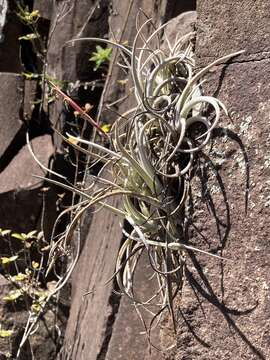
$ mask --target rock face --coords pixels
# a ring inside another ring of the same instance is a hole
[[[17,156],[13,159],[9,165],[1,174],[0,184],[0,188],[2,192],[6,192],[11,191],[17,189],[17,190],[24,188],[31,188],[36,187],[40,180],[34,177],[34,175],[44,176],[44,172],[37,163],[32,156],[27,145],[25,145],[20,151]],[[52,145],[51,138],[49,135],[45,135],[34,139],[31,143],[31,147],[35,155],[40,162],[42,164],[47,167],[48,165],[48,161],[53,154],[54,153],[54,149]]]
[[[197,54],[204,62],[208,62],[215,58],[240,50],[244,50],[247,52],[242,57],[245,61],[253,59],[256,60],[269,57],[270,45],[268,40],[268,35],[270,31],[270,25],[268,20],[268,16],[270,9],[270,2],[263,0],[259,0],[255,2],[251,0],[234,2],[230,0],[226,0],[220,4],[219,1],[204,0],[197,2],[197,9],[199,16],[197,26]]]
[[[1,105],[0,112],[1,139],[0,146],[0,158],[7,149],[10,143],[15,137],[22,125],[22,111],[23,107],[24,87],[24,83],[23,79],[20,75],[11,73],[6,73],[0,72],[0,81],[1,85],[0,100]]]
[[[205,250],[217,253],[230,261],[221,261],[191,252],[187,257],[186,279],[182,295],[178,300],[177,346],[164,353],[154,352],[149,356],[147,342],[139,335],[141,324],[128,300],[113,294],[113,284],[103,285],[113,272],[116,256],[122,237],[118,218],[104,210],[92,215],[90,210],[85,216],[82,235],[84,244],[79,261],[72,278],[72,304],[64,343],[58,359],[104,360],[164,358],[172,360],[251,359],[266,359],[270,358],[269,315],[269,226],[270,192],[269,113],[270,107],[269,20],[270,0],[243,0],[237,1],[197,0],[197,35],[195,47],[198,67],[204,66],[219,57],[244,48],[246,53],[234,59],[228,64],[218,66],[209,76],[205,91],[211,94],[216,93],[229,109],[231,121],[223,117],[213,139],[214,145],[211,153],[202,155],[202,165],[192,178],[191,221],[188,236],[192,244]],[[167,36],[174,38],[187,15],[176,16],[184,11],[195,10],[195,1],[160,0],[108,1],[58,1],[34,0],[34,8],[39,10],[46,26],[50,23],[48,58],[48,72],[51,77],[73,85],[72,96],[83,105],[87,102],[94,103],[93,113],[97,113],[100,92],[90,92],[87,83],[101,76],[91,70],[88,59],[95,44],[81,43],[67,47],[65,42],[77,37],[106,36],[110,26],[118,40],[132,43],[135,33],[134,21],[139,8],[143,8],[153,19],[157,25],[172,18],[167,30]],[[22,70],[18,37],[23,34],[23,26],[14,15],[15,1],[3,0],[0,6],[0,123],[1,127],[0,156],[1,167],[0,190],[0,227],[26,232],[39,226],[44,196],[30,175],[39,171],[27,152],[24,141],[14,148],[14,143],[25,137],[25,125],[39,124],[28,100],[36,97],[37,83],[26,83],[19,74]],[[116,80],[122,76],[113,57],[102,100],[105,105],[128,93],[129,85],[116,85]],[[33,144],[42,163],[46,166],[53,151],[49,134],[33,134]],[[59,99],[49,107],[49,120],[63,130],[71,117]],[[51,344],[45,325],[42,333],[47,342],[39,338],[35,352],[39,359],[55,358],[55,344]],[[153,333],[154,343],[161,342],[163,348],[172,344],[174,336],[168,327],[160,333]],[[18,313],[18,322],[0,305],[1,322],[22,326],[26,313]],[[45,202],[47,214],[53,214],[52,219],[46,218],[50,229],[55,215],[55,195],[51,194]],[[128,99],[125,104],[114,107],[115,111],[123,112],[127,106],[132,105],[132,99]],[[102,109],[101,114],[109,123],[115,115]],[[8,284],[0,277],[0,293],[7,291]],[[64,150],[60,139],[55,137],[54,142],[59,151]],[[141,273],[142,295],[150,289],[143,285],[145,278]],[[96,290],[84,298],[83,294],[96,286]],[[194,24],[196,15],[192,12],[188,16]],[[52,323],[53,317],[50,313],[47,320]],[[186,32],[194,28],[188,24]]]
[[[151,359],[162,360],[162,352],[156,349],[161,349],[159,335],[159,330],[158,328],[151,330],[151,343],[157,347],[150,350],[145,333],[145,330],[131,301],[127,297],[123,296],[120,302],[120,305],[116,314],[113,326],[111,339],[109,341],[106,355],[106,359],[125,359],[128,357],[131,359],[138,360],[142,359],[149,360]],[[149,281],[150,276],[147,257],[140,260],[140,266],[136,276],[135,292],[138,299],[146,300],[152,297],[156,290],[154,281]],[[148,326],[152,318],[147,312],[142,311],[143,318]]]
[[[42,18],[50,20],[52,16],[53,4],[53,0],[47,0],[46,2],[43,0],[35,0],[34,3],[34,9],[39,11]]]
[[[197,18],[197,12],[195,11],[187,11],[173,18],[170,21],[169,20],[165,29],[165,34],[169,40],[169,41],[173,43],[177,40],[176,39],[189,33],[195,31],[196,22]]]
[[[0,193],[1,203],[0,207],[1,219],[1,228],[10,228],[16,231],[30,231],[36,226],[39,220],[40,208],[42,201],[42,197],[38,189],[42,185],[31,175],[45,175],[40,170],[30,153],[25,145],[25,125],[23,116],[24,112],[24,100],[25,96],[24,85],[25,83],[21,75],[13,73],[0,73],[1,88],[0,95],[1,108],[0,111],[1,138],[0,145],[0,169],[1,173],[0,184]],[[37,155],[45,166],[48,166],[48,162],[54,151],[49,134],[33,140],[34,148],[36,147]],[[29,214],[26,213],[25,209],[29,209]]]
[[[269,13],[269,2],[264,0],[258,2],[240,1],[236,3],[229,1],[221,2],[217,1],[197,0],[198,14],[196,52],[200,65],[205,65],[223,55],[242,49],[247,49],[246,53],[223,66],[219,66],[210,75],[208,84],[204,91],[211,94],[215,93],[226,105],[230,112],[230,119],[223,117],[215,134],[213,148],[209,155],[211,162],[206,155],[203,160],[204,170],[198,170],[192,181],[193,214],[192,221],[195,227],[190,226],[189,237],[193,245],[215,252],[219,249],[222,256],[230,260],[217,261],[207,256],[189,255],[186,273],[187,278],[179,305],[178,347],[171,353],[170,359],[268,359],[270,355],[268,318],[269,318],[269,250],[269,134],[266,130],[269,123],[270,71],[267,39],[270,34],[269,23],[265,15]]]

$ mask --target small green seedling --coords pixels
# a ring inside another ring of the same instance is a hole
[[[104,63],[109,61],[111,56],[112,50],[113,49],[109,47],[105,48],[100,47],[102,46],[97,45],[96,48],[96,52],[93,52],[92,55],[89,60],[96,63],[95,64],[94,71],[95,71]]]

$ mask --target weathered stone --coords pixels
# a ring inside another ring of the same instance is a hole
[[[1,82],[0,101],[1,104],[0,111],[1,141],[0,142],[0,157],[1,157],[19,130],[22,124],[21,120],[22,112],[23,100],[24,86],[24,82],[21,76],[17,74],[7,73],[0,73],[0,84]]]
[[[42,184],[39,179],[35,178],[33,175],[45,176],[44,172],[36,162],[30,153],[27,145],[25,145],[9,164],[1,174],[0,179],[0,227],[10,229],[19,232],[25,232],[39,228],[39,223],[41,223],[47,240],[51,235],[47,233],[51,228],[56,216],[55,191],[51,189],[43,195],[41,191]],[[33,151],[38,159],[44,166],[48,166],[49,160],[54,152],[50,135],[46,135],[36,138],[31,142]],[[45,216],[44,219],[40,219],[44,214],[39,212],[43,203]]]
[[[112,8],[110,16],[110,26],[113,31],[116,40],[121,43],[127,41],[131,47],[136,35],[135,19],[139,13],[142,19],[144,19],[144,14],[139,10],[142,9],[147,15],[151,14],[154,24],[161,24],[161,18],[165,16],[167,4],[167,0],[162,0],[158,3],[150,2],[146,0],[137,0],[132,3],[124,2],[120,0],[114,0],[112,3]],[[129,96],[125,97],[125,95],[131,95],[130,89],[131,85],[131,75],[126,76],[120,68],[117,63],[120,58],[117,49],[114,49],[106,82],[103,95],[103,109],[102,116],[105,118],[107,122],[113,122],[115,118],[115,111],[120,111],[121,107],[127,109],[134,107],[134,96]],[[120,108],[118,102],[116,106],[111,106],[109,110],[106,105],[109,105],[118,99],[123,98],[125,98],[124,104],[120,104]],[[126,85],[119,85],[117,81],[123,78],[124,75],[125,78],[129,77],[128,81]]]
[[[89,42],[79,42],[67,45],[66,42],[74,38],[94,36],[105,35],[108,29],[107,17],[108,15],[108,5],[107,1],[101,1],[98,6],[94,0],[82,0],[78,3],[64,2],[55,3],[54,6],[52,19],[58,23],[54,24],[55,30],[51,35],[51,39],[50,46],[48,50],[48,71],[51,76],[59,80],[72,81],[85,80],[89,80],[91,69],[89,61],[90,54],[96,44]],[[56,21],[62,16],[65,21]]]
[[[212,90],[220,87],[219,97],[231,110],[232,123],[224,118],[221,126],[225,128],[216,133],[213,150],[210,156],[218,173],[210,165],[205,171],[205,180],[198,173],[192,182],[194,209],[193,222],[200,233],[190,232],[192,243],[201,248],[208,249],[202,238],[209,242],[210,249],[224,249],[221,255],[230,260],[221,264],[207,256],[192,256],[186,272],[188,280],[184,289],[180,308],[186,320],[182,319],[179,325],[179,343],[178,356],[183,357],[190,355],[192,359],[265,359],[269,358],[268,315],[266,308],[269,304],[268,293],[269,269],[265,259],[270,255],[268,243],[269,195],[270,187],[268,183],[269,173],[269,137],[265,130],[269,121],[270,102],[265,90],[270,80],[270,59],[258,62],[238,64],[228,66],[221,86],[219,75],[221,71],[220,66],[210,80]],[[246,216],[245,207],[247,185],[249,189],[248,211]],[[196,336],[189,331],[186,324],[193,328]],[[258,89],[255,97],[253,87]],[[252,87],[247,86],[248,82],[252,83]],[[201,312],[200,306],[205,310]]]
[[[52,15],[53,5],[53,0],[35,0],[34,3],[34,9],[39,11],[42,18],[50,20]]]
[[[268,35],[270,31],[269,12],[270,14],[270,2],[265,0],[259,0],[255,1],[251,0],[240,1],[226,0],[221,3],[219,0],[204,0],[197,3],[198,18],[197,27],[197,44],[196,42],[197,56],[201,59],[202,65],[224,55],[241,50],[246,50],[245,54],[235,60],[242,59],[264,59],[269,57],[270,51],[270,47]]]
[[[229,110],[231,120],[222,117],[219,128],[214,133],[214,144],[209,156],[212,163],[204,156],[202,163],[191,182],[193,215],[192,222],[195,226],[189,229],[190,242],[199,248],[219,254],[229,260],[219,261],[205,255],[191,254],[187,262],[186,279],[179,305],[178,346],[172,353],[170,359],[198,359],[202,360],[215,359],[268,359],[270,355],[269,344],[269,265],[267,260],[270,254],[269,239],[269,135],[268,131],[270,102],[270,59],[258,59],[263,51],[267,50],[268,44],[265,40],[270,34],[269,23],[265,24],[265,15],[269,5],[268,1],[251,2],[241,1],[233,4],[229,1],[223,2],[198,1],[198,14],[201,24],[208,24],[203,31],[198,30],[196,51],[202,65],[207,64],[210,59],[230,52],[242,43],[248,47],[248,58],[242,57],[241,62],[217,67],[216,72],[209,75],[205,94],[216,94]],[[253,57],[257,57],[257,61],[250,61]]]
[[[185,12],[174,18],[168,22],[166,27],[165,28],[165,33],[170,43],[174,44],[177,39],[191,32],[195,32],[195,24],[197,19],[197,15],[196,11],[187,11],[189,12]],[[165,44],[166,46],[166,41]]]
[[[81,1],[59,2],[54,2],[53,13],[51,20],[51,26],[50,43],[47,54],[48,60],[48,75],[54,79],[62,80],[65,85],[74,86],[71,95],[73,99],[83,106],[88,102],[94,105],[94,110],[97,105],[95,92],[90,91],[91,87],[84,89],[85,83],[90,82],[98,78],[100,79],[100,75],[93,71],[93,67],[89,61],[90,54],[95,50],[95,43],[89,41],[77,42],[73,44],[66,42],[75,38],[86,37],[105,37],[108,31],[108,13],[109,11],[108,0],[97,2],[93,0],[79,0]],[[63,103],[61,98],[60,101],[56,101],[50,105],[50,120],[53,124],[57,124],[59,131],[63,128],[65,120],[68,116],[72,118],[72,112],[70,113],[63,109]],[[57,149],[61,148],[61,139],[55,135],[54,142]],[[81,96],[78,96],[79,91]]]
[[[8,280],[2,275],[0,275],[0,288],[1,290],[2,286],[5,286],[9,284]]]
[[[23,188],[25,189],[34,187],[40,184],[40,180],[32,176],[35,175],[44,176],[44,172],[37,163],[32,156],[27,145],[25,145],[4,171],[1,173],[0,180],[0,192],[2,193],[14,190],[18,191]],[[31,141],[31,146],[33,151],[37,158],[43,165],[47,167],[49,160],[53,153],[54,149],[52,145],[51,138],[48,134],[40,137],[36,138]]]
[[[191,11],[196,10],[196,0],[181,1],[177,0],[166,0],[160,1],[165,8],[165,12],[164,10],[160,8],[160,3],[159,5],[157,0],[156,1],[156,7],[158,10],[159,15],[160,15],[163,20],[163,22],[167,22],[167,21],[176,17],[183,13]]]
[[[72,279],[72,305],[65,336],[65,342],[61,353],[58,359],[79,359],[96,360],[103,343],[106,326],[106,322],[112,310],[108,305],[109,298],[112,290],[112,283],[105,285],[105,282],[109,279],[113,272],[116,258],[116,254],[121,236],[121,231],[116,216],[107,210],[94,214],[91,227]],[[93,292],[84,297],[85,292],[93,290]],[[117,206],[115,200],[112,205]]]
[[[151,344],[155,346],[155,347],[150,348],[142,321],[139,317],[131,300],[123,295],[120,304],[113,327],[112,335],[109,344],[106,356],[106,360],[124,360],[128,358],[134,360],[139,360],[162,359],[162,354],[159,336],[159,328],[155,328],[151,330]],[[157,292],[157,286],[156,277],[150,280],[152,273],[149,268],[147,256],[143,256],[139,262],[134,280],[134,292],[137,299],[143,302],[151,298]],[[140,307],[138,307],[148,329],[152,316],[146,311]],[[158,309],[153,306],[152,311],[154,312]]]

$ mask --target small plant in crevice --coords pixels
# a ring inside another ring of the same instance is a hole
[[[22,74],[25,78],[29,80],[42,78],[42,71],[44,64],[46,61],[46,38],[40,34],[39,27],[40,18],[40,14],[38,10],[34,10],[30,11],[29,6],[25,5],[23,1],[18,1],[16,14],[19,19],[24,26],[24,30],[23,35],[19,36],[18,40],[19,40],[21,44],[20,59],[24,70]]]
[[[6,253],[1,254],[0,263],[1,272],[8,281],[9,285],[9,292],[3,296],[2,300],[6,306],[10,306],[15,309],[24,308],[29,314],[28,320],[26,324],[21,342],[17,351],[16,358],[18,358],[23,347],[30,334],[33,335],[33,331],[29,332],[29,328],[33,329],[33,323],[38,330],[38,322],[41,313],[45,314],[46,310],[45,308],[48,304],[51,298],[52,289],[51,284],[45,277],[47,267],[48,253],[50,249],[49,245],[45,240],[42,232],[34,230],[27,233],[15,233],[10,230],[4,229],[0,229],[0,238],[1,246],[5,245]],[[0,337],[10,338],[17,329],[6,329],[2,328],[0,332]]]
[[[7,245],[17,241],[18,247],[16,246],[0,258],[0,265],[12,288],[2,301],[15,308],[21,304],[30,313],[20,340],[16,358],[20,358],[23,349],[30,336],[35,333],[42,317],[53,304],[57,307],[59,291],[66,285],[76,261],[77,253],[74,259],[72,249],[62,245],[63,235],[59,229],[66,220],[65,214],[73,218],[81,204],[76,205],[77,197],[72,195],[72,201],[64,203],[61,199],[68,194],[57,194],[61,206],[61,211],[66,204],[67,208],[57,219],[57,223],[51,235],[52,243],[46,243],[42,233],[32,232],[27,234],[21,233],[14,233],[9,230],[2,230],[0,236]],[[47,54],[51,39],[57,23],[62,20],[70,9],[66,9],[59,17],[56,13],[55,23],[51,25],[51,31],[47,36],[42,35],[41,17],[39,12],[24,5],[24,0],[19,0],[17,4],[17,15],[24,25],[25,34],[19,37],[20,42],[31,46],[33,59],[29,62],[34,65],[31,69],[26,67],[22,74],[26,80],[36,80],[37,86],[36,97],[32,104],[34,108],[33,115],[28,119],[26,115],[25,120],[31,120],[25,124],[30,125],[26,133],[26,141],[31,154],[48,176],[58,176],[53,167],[47,168],[47,164],[42,164],[39,160],[31,146],[31,126],[35,122],[42,125],[43,119],[42,115],[48,108],[48,104],[55,101],[57,94],[52,91],[56,85],[58,89],[67,91],[68,95],[81,89],[93,91],[104,86],[104,78],[98,79],[99,73],[93,81],[75,81],[74,83],[56,79],[47,73]],[[86,133],[85,118],[90,118],[89,112],[95,106],[87,102],[83,108],[77,107],[71,115],[72,119],[66,127],[72,132]],[[78,163],[84,161],[84,157],[77,155],[78,151],[73,155],[69,143],[63,150],[70,164],[74,160],[74,175],[76,183],[80,177]],[[97,48],[96,57],[94,61],[97,69],[110,59],[111,49]],[[3,325],[0,330],[0,337],[8,338],[13,334],[12,329],[8,329]],[[109,129],[107,124],[101,131],[105,134]],[[61,174],[61,179],[69,183],[65,176]],[[49,277],[55,279],[50,285]],[[84,116],[78,116],[79,112],[84,112]]]
[[[75,81],[75,83],[63,79],[61,80],[48,74],[48,50],[51,45],[51,41],[57,26],[65,17],[70,11],[72,7],[68,6],[68,4],[59,5],[59,11],[56,12],[56,16],[54,24],[46,34],[41,24],[42,20],[39,10],[34,9],[30,10],[29,6],[22,0],[18,0],[16,15],[25,26],[25,30],[26,34],[22,35],[18,39],[21,43],[21,60],[24,70],[22,73],[26,80],[37,80],[40,89],[38,97],[32,104],[45,107],[49,104],[55,101],[55,95],[51,92],[50,81],[57,85],[60,89],[68,91],[70,93],[75,89],[82,86],[86,89],[91,89],[91,91],[96,88],[102,87],[104,83],[104,79],[95,79],[91,81]],[[100,68],[100,66],[109,61],[112,49],[110,48],[103,48],[98,45],[89,60],[95,63],[94,71]],[[25,51],[27,55],[24,62],[22,58],[23,48],[24,48],[23,44],[27,45]],[[45,84],[49,85],[46,88]]]
[[[56,86],[52,85],[59,95],[72,106],[82,117],[93,125],[99,135],[98,142],[83,138],[79,132],[68,133],[60,135],[67,143],[101,164],[98,176],[90,175],[92,182],[86,189],[78,184],[69,184],[52,179],[46,180],[76,194],[83,200],[68,210],[75,214],[64,235],[51,243],[50,260],[53,264],[59,252],[68,253],[69,249],[70,239],[85,210],[95,205],[107,208],[127,221],[131,230],[123,229],[125,239],[118,254],[114,276],[121,292],[131,299],[138,311],[145,309],[153,315],[147,332],[149,341],[151,328],[159,323],[164,310],[169,310],[175,329],[174,299],[181,291],[184,279],[185,258],[188,251],[204,253],[205,255],[220,258],[218,254],[209,253],[189,244],[184,234],[187,221],[186,206],[188,200],[191,174],[202,149],[208,145],[213,129],[217,126],[221,112],[227,113],[225,105],[219,100],[202,92],[203,79],[210,69],[243,52],[237,52],[218,59],[196,73],[193,46],[194,33],[187,34],[171,43],[166,39],[168,50],[160,46],[160,35],[167,24],[155,29],[149,37],[144,32],[152,22],[150,18],[139,27],[131,48],[110,40],[93,38],[73,39],[72,42],[81,41],[95,41],[117,48],[122,56],[122,67],[132,75],[134,90],[134,106],[118,116],[110,129],[104,129]],[[148,300],[138,299],[134,291],[135,275],[143,255],[146,254],[156,282],[156,290]],[[77,242],[77,248],[69,269],[59,283],[59,287],[67,281],[78,259],[80,248]],[[122,200],[121,205],[116,208],[109,199],[120,196]]]
[[[41,23],[41,16],[38,10],[30,10],[29,6],[25,5],[24,1],[21,0],[17,2],[17,9],[16,14],[24,26],[26,33],[18,38],[21,44],[21,62],[24,69],[22,74],[26,80],[36,80],[39,88],[37,97],[31,105],[40,107],[40,110],[45,104],[45,102],[49,104],[56,99],[48,94],[50,90],[45,87],[47,76],[47,50],[50,44],[50,41],[52,34],[45,34],[41,30],[40,21]],[[57,82],[59,87],[64,88],[66,82],[59,81],[56,79],[52,79]]]
[[[30,140],[32,130],[38,132],[46,131],[51,134],[49,114],[50,105],[55,102],[57,95],[53,90],[52,83],[60,89],[65,91],[71,96],[84,89],[84,92],[89,89],[92,93],[95,91],[99,92],[104,85],[104,78],[99,74],[90,81],[84,81],[76,80],[73,82],[63,79],[59,79],[48,73],[48,54],[57,25],[62,21],[72,8],[70,4],[60,4],[56,6],[55,22],[51,25],[50,29],[44,30],[43,20],[39,11],[27,5],[24,0],[17,0],[17,8],[16,15],[24,25],[24,34],[18,38],[21,43],[21,62],[24,69],[22,74],[26,80],[32,80],[36,81],[35,94],[34,99],[31,100],[32,115],[24,113],[25,121],[27,126],[26,141],[30,151],[35,159],[42,168],[46,170],[38,160],[33,151]],[[96,52],[92,54],[95,59],[96,69],[110,59],[111,48],[105,49],[98,47]],[[71,120],[66,128],[74,127],[80,128],[81,132],[85,131],[85,126],[78,118],[74,111],[74,119]],[[27,55],[24,62],[22,54],[25,52]],[[94,107],[94,105],[86,103],[85,107],[89,106]],[[58,128],[60,122],[55,124]],[[55,172],[51,171],[52,175]]]
[[[66,193],[57,193],[58,199],[55,205],[59,212],[58,202],[61,209],[68,207],[57,217],[57,223],[51,234],[52,244],[45,243],[44,249],[39,246],[46,240],[37,238],[37,234],[15,234],[9,230],[3,230],[4,241],[8,244],[16,240],[21,247],[12,250],[12,254],[4,254],[0,262],[6,277],[13,287],[3,300],[9,304],[16,304],[25,303],[26,307],[29,312],[29,317],[24,329],[22,338],[19,342],[17,357],[18,359],[26,342],[35,331],[40,319],[46,312],[52,302],[58,306],[57,296],[68,280],[73,267],[74,260],[72,249],[59,246],[63,238],[62,227],[68,217],[72,218],[79,206],[76,205],[77,197]],[[56,86],[60,90],[65,90],[70,95],[77,92],[81,94],[84,90],[96,91],[103,87],[105,78],[100,78],[99,73],[95,73],[94,80],[69,82],[62,79],[55,79],[48,71],[48,50],[51,44],[51,40],[57,26],[72,8],[71,4],[56,4],[56,13],[48,34],[45,35],[40,12],[27,5],[24,0],[18,0],[16,15],[24,25],[24,33],[19,37],[22,47],[26,46],[29,51],[26,63],[21,60],[24,70],[22,74],[26,80],[35,80],[37,85],[36,97],[32,104],[34,109],[31,119],[25,116],[27,128],[26,135],[26,140],[30,153],[48,177],[60,175],[53,170],[56,162],[57,153],[54,158],[54,164],[47,169],[47,164],[42,164],[31,145],[31,126],[36,123],[35,129],[43,126],[44,115],[49,124],[49,114],[48,110],[49,104],[55,101],[57,94],[51,90]],[[76,107],[86,115],[78,117],[78,111],[74,107],[74,113],[70,113],[68,108],[63,110],[70,115],[64,125],[66,130],[89,133],[89,129],[85,124],[85,117],[90,118],[89,114],[94,106],[94,100],[98,95],[94,95],[93,104],[88,103],[88,96],[83,109]],[[63,150],[65,163],[63,167],[68,163],[70,172],[67,176],[60,174],[61,179],[67,183],[74,177],[79,183],[80,175],[80,163],[84,163],[84,157],[74,152],[70,145],[65,143],[61,150]],[[111,49],[97,49],[95,63],[97,69],[105,63],[110,57]],[[51,278],[55,279],[53,286],[47,287]],[[55,132],[61,125],[57,122]],[[39,257],[45,250],[44,257]],[[101,131],[106,133],[108,127]],[[10,330],[3,327],[3,331]],[[44,192],[50,190],[43,188]],[[62,199],[69,196],[68,200]],[[51,129],[45,129],[51,133]],[[29,61],[30,66],[26,66]],[[92,61],[90,66],[94,66]],[[22,261],[27,260],[27,264]]]
[[[96,52],[93,52],[89,60],[90,61],[95,63],[94,71],[98,70],[102,64],[107,62],[110,60],[112,52],[112,48],[111,47],[103,48],[101,46],[97,45],[96,48]]]

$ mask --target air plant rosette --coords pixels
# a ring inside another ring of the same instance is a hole
[[[94,124],[100,134],[109,141],[110,146],[104,146],[99,142],[85,140],[78,134],[66,134],[65,140],[77,149],[95,156],[103,164],[98,176],[92,176],[93,180],[91,187],[87,189],[65,186],[86,199],[80,206],[77,214],[68,228],[66,237],[52,246],[52,255],[57,246],[63,246],[85,208],[98,204],[109,209],[122,217],[129,223],[131,230],[123,229],[125,239],[119,251],[116,263],[115,277],[120,290],[132,300],[138,311],[142,308],[149,308],[153,315],[149,328],[158,323],[164,310],[168,309],[175,327],[173,300],[182,288],[184,275],[185,258],[188,250],[219,258],[217,254],[208,253],[201,249],[189,245],[184,236],[186,220],[185,205],[188,199],[191,172],[202,150],[210,142],[212,130],[217,126],[222,110],[227,115],[226,109],[220,100],[204,94],[202,90],[203,78],[212,67],[221,64],[242,53],[241,51],[220,58],[196,73],[193,48],[194,32],[175,40],[174,45],[167,40],[167,51],[160,46],[160,37],[166,25],[160,27],[147,37],[142,33],[151,22],[150,18],[138,30],[132,48],[109,40],[93,38],[76,39],[71,41],[94,41],[116,47],[122,56],[122,68],[132,75],[136,105],[117,118],[113,124],[109,133],[105,134],[99,124]],[[142,301],[134,295],[134,280],[136,271],[140,265],[139,260],[143,253],[147,254],[147,258],[157,285],[155,293],[147,300]],[[108,201],[111,197],[120,195],[122,199],[122,207],[116,208]],[[88,150],[82,148],[80,144],[88,144]],[[158,308],[152,313],[153,305]]]

